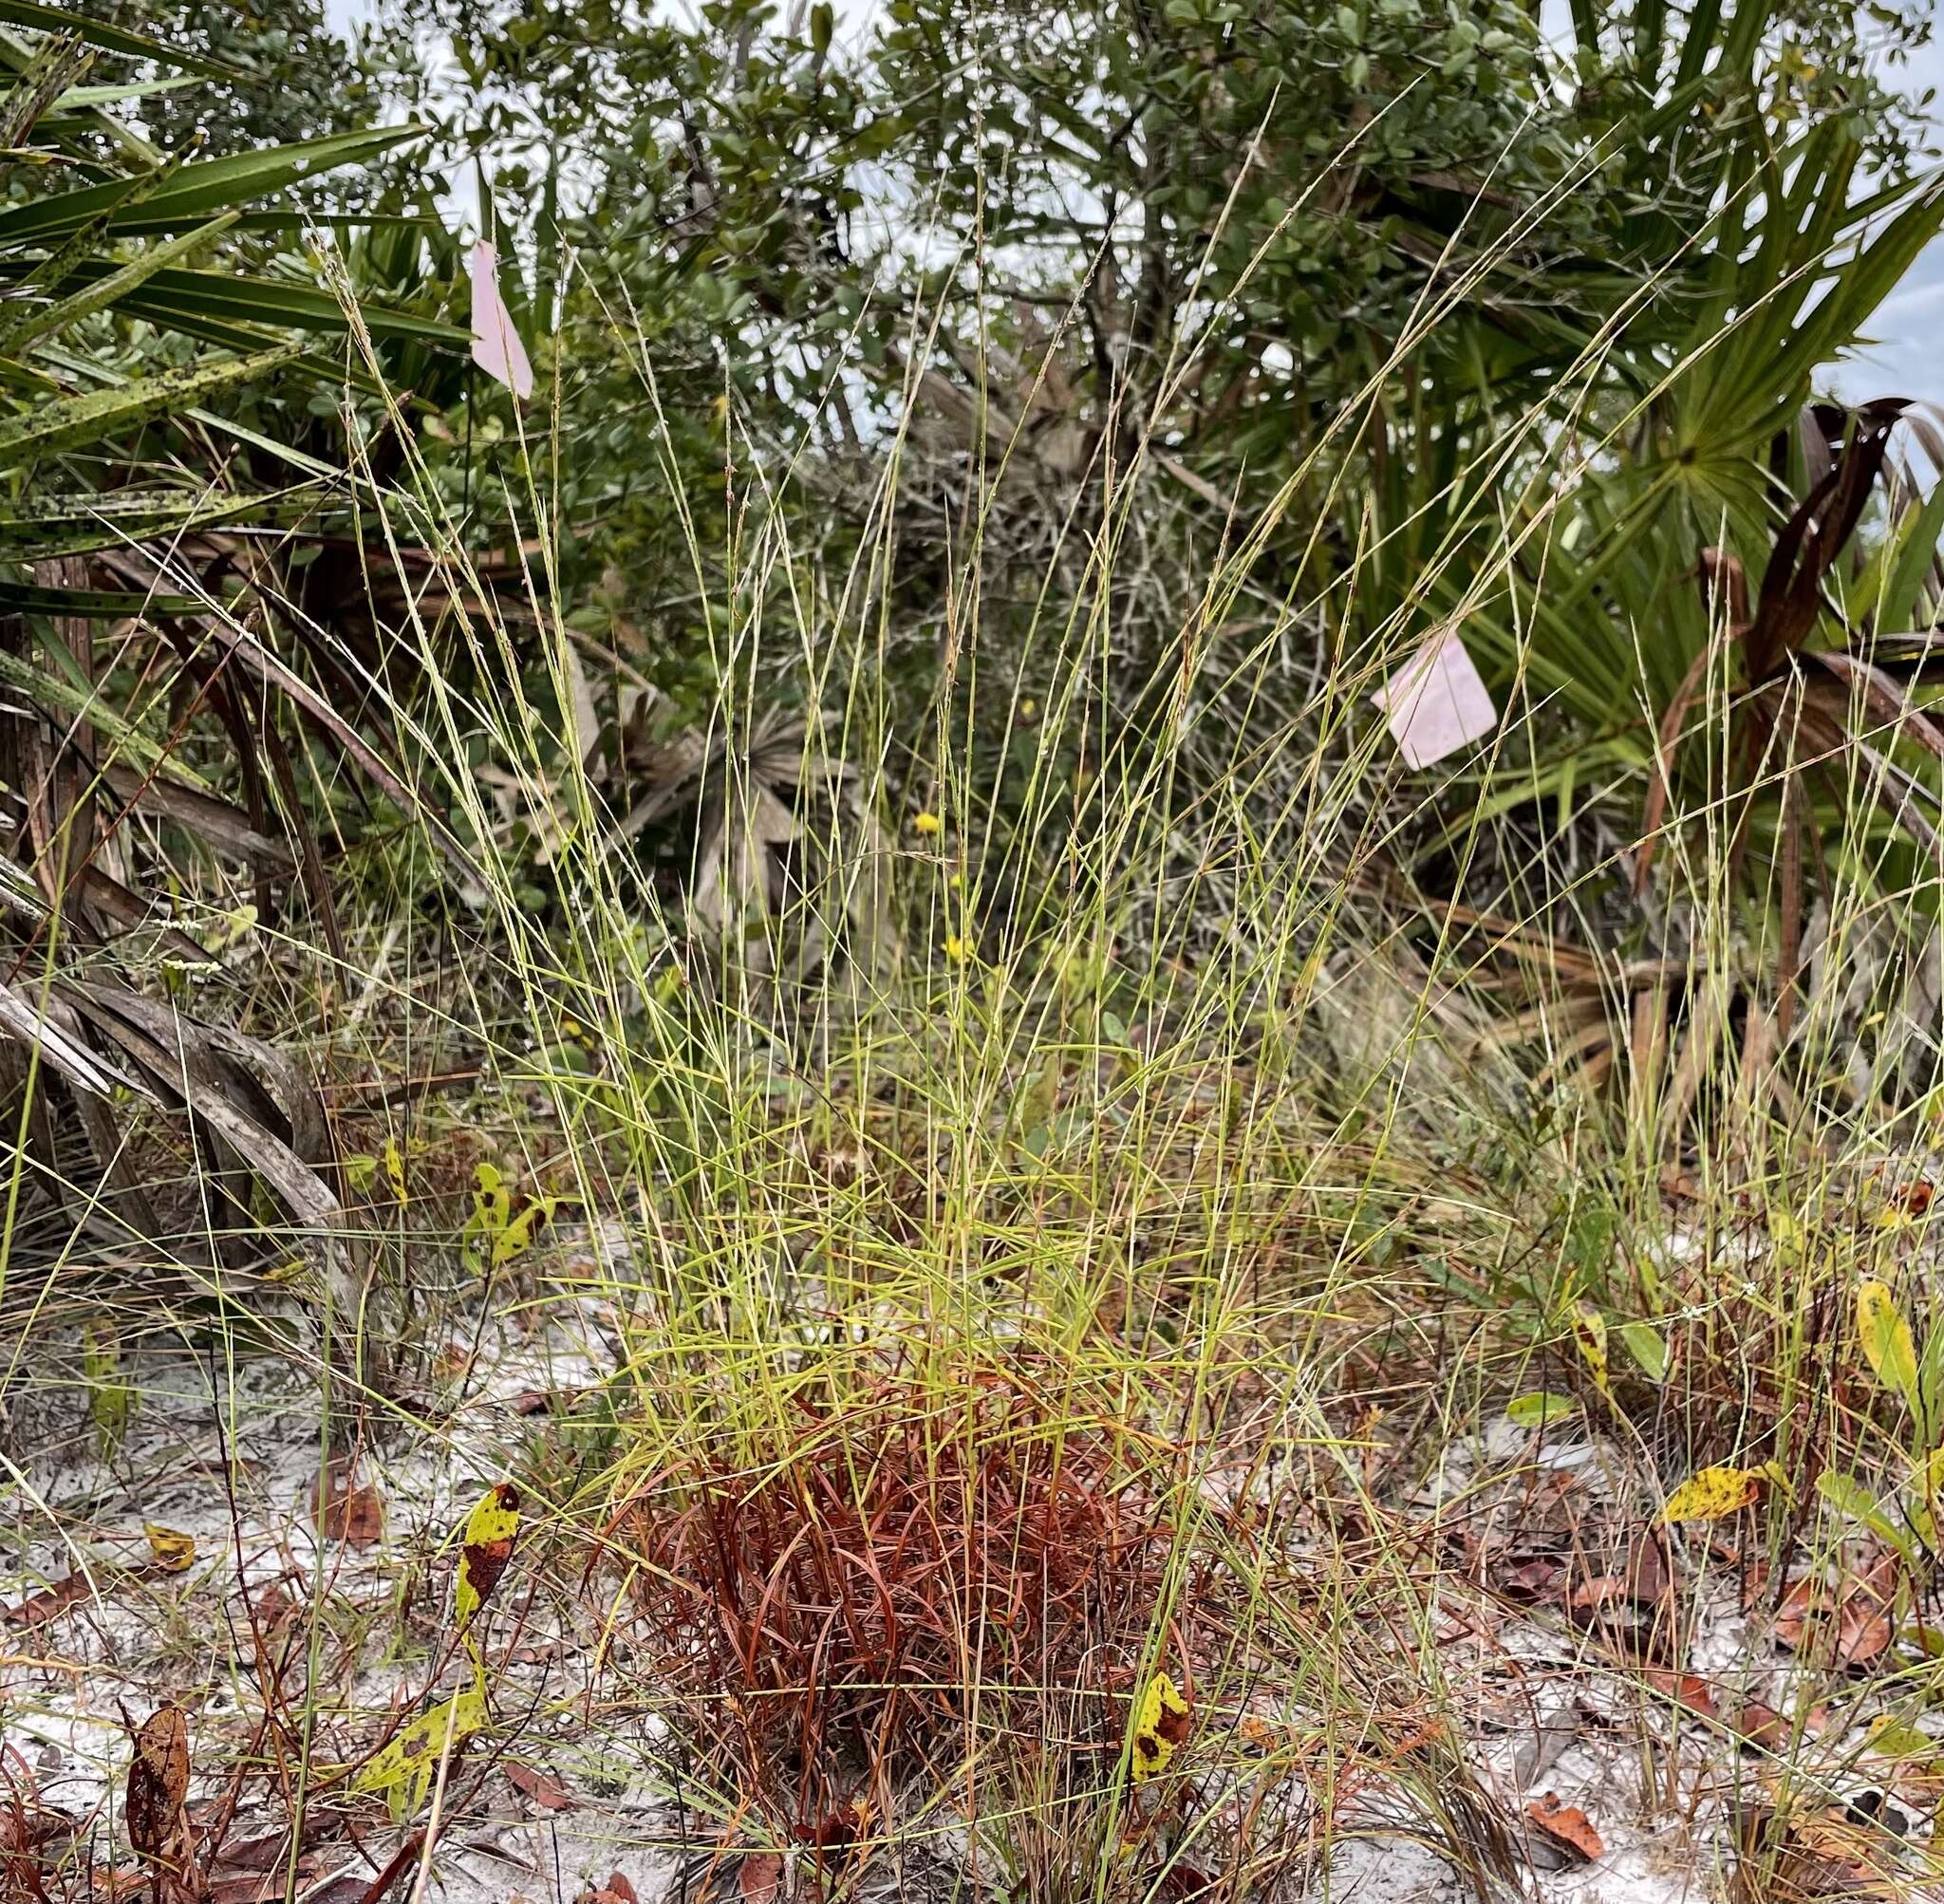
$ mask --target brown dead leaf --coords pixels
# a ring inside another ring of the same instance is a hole
[[[1814,1904],[1815,1900],[1891,1895],[1897,1889],[1904,1855],[1900,1840],[1873,1820],[1834,1809],[1795,1817],[1767,1807],[1751,1807],[1738,1820],[1739,1856],[1732,1890],[1738,1904]]]
[[[88,1896],[95,1900],[105,1900],[105,1904],[121,1904],[121,1899],[137,1897],[149,1888],[147,1878],[138,1870],[96,1866],[88,1876]]]
[[[1554,1599],[1565,1576],[1562,1562],[1554,1558],[1542,1557],[1505,1567],[1496,1577],[1497,1591],[1505,1597],[1524,1604]]]
[[[1839,1587],[1831,1649],[1835,1663],[1847,1666],[1865,1664],[1881,1654],[1891,1643],[1896,1597],[1899,1577],[1897,1556],[1886,1552],[1862,1573],[1844,1579]]]
[[[80,1574],[72,1574],[28,1596],[18,1604],[6,1610],[3,1616],[10,1624],[28,1629],[46,1624],[91,1593],[89,1578]]]
[[[605,1883],[597,1887],[591,1887],[579,1895],[575,1904],[639,1904],[638,1894],[628,1879],[619,1870],[610,1873]]]
[[[773,1904],[779,1892],[783,1869],[781,1857],[774,1853],[755,1853],[742,1857],[738,1874],[738,1891],[744,1904]]]
[[[580,1801],[552,1776],[515,1760],[509,1759],[502,1762],[502,1768],[511,1783],[544,1811],[567,1811],[576,1808]]]
[[[135,1753],[129,1768],[126,1791],[125,1826],[130,1847],[144,1860],[159,1860],[166,1855],[177,1833],[190,1776],[190,1752],[184,1714],[174,1703],[164,1703],[135,1733]]]
[[[280,1904],[290,1892],[290,1867],[280,1864],[276,1868],[212,1877],[202,1895],[209,1904]],[[320,1858],[314,1854],[307,1854],[298,1860],[295,1872],[301,1888],[319,1874]]]
[[[1548,1792],[1530,1801],[1525,1808],[1525,1816],[1552,1843],[1576,1855],[1580,1860],[1591,1861],[1603,1856],[1604,1845],[1598,1832],[1582,1810],[1562,1804],[1555,1793]]]
[[[1698,1715],[1710,1718],[1716,1716],[1718,1709],[1712,1688],[1709,1681],[1697,1675],[1650,1668],[1643,1675],[1645,1682],[1656,1691],[1674,1700]]]
[[[1652,1526],[1640,1529],[1629,1547],[1624,1575],[1627,1595],[1637,1604],[1655,1608],[1672,1598],[1675,1577],[1666,1530]]]
[[[371,1484],[358,1483],[334,1464],[319,1476],[315,1496],[320,1532],[325,1539],[344,1541],[355,1548],[367,1549],[382,1540],[384,1528],[384,1509],[382,1497]]]
[[[1626,1596],[1626,1583],[1619,1575],[1606,1574],[1582,1577],[1575,1587],[1570,1596],[1569,1605],[1575,1611],[1592,1611]]]

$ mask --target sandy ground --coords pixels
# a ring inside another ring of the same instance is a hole
[[[104,1871],[131,1749],[129,1732],[167,1695],[186,1709],[196,1762],[190,1808],[206,1825],[227,1806],[230,1764],[249,1764],[214,1872],[216,1904],[288,1895],[293,1809],[310,1813],[293,1895],[340,1904],[362,1895],[408,1839],[369,1799],[352,1809],[273,1764],[278,1746],[260,1730],[265,1679],[275,1682],[286,1753],[308,1730],[314,1764],[356,1763],[377,1744],[392,1712],[424,1706],[431,1675],[440,1698],[463,1679],[447,1641],[456,1529],[483,1490],[514,1469],[542,1417],[541,1397],[574,1393],[609,1372],[597,1313],[560,1303],[544,1330],[498,1321],[479,1332],[477,1360],[434,1384],[425,1420],[386,1423],[333,1458],[322,1528],[316,1503],[327,1446],[314,1372],[270,1355],[215,1367],[187,1350],[151,1344],[124,1365],[135,1401],[121,1447],[107,1454],[79,1383],[40,1389],[14,1426],[17,1491],[34,1509],[16,1523],[0,1587],[8,1613],[0,1675],[6,1770],[17,1794],[78,1825],[60,1873],[78,1895]],[[653,1721],[607,1700],[597,1725],[576,1714],[587,1638],[563,1608],[515,1580],[493,1615],[495,1715],[529,1789],[496,1769],[483,1782],[457,1770],[421,1895],[459,1900],[573,1900],[622,1871],[644,1900],[680,1890],[665,1805],[640,1782],[654,1742]],[[194,1559],[178,1573],[157,1560],[179,1535],[194,1540]],[[390,1895],[414,1895],[417,1863]],[[453,1362],[473,1344],[456,1332]]]
[[[483,1772],[462,1756],[444,1790],[431,1855],[415,1829],[294,1769],[359,1763],[390,1725],[461,1683],[448,1640],[456,1529],[482,1491],[531,1456],[555,1402],[608,1376],[616,1355],[597,1305],[559,1301],[547,1314],[477,1321],[477,1354],[461,1328],[432,1389],[336,1458],[322,1528],[316,1502],[327,1444],[315,1372],[268,1354],[215,1367],[180,1343],[150,1342],[126,1368],[136,1400],[119,1448],[108,1449],[68,1357],[10,1423],[14,1516],[0,1554],[1,1807],[33,1820],[49,1898],[132,1895],[120,1822],[131,1731],[166,1696],[188,1712],[194,1764],[188,1813],[221,1846],[208,1872],[214,1904],[286,1898],[355,1904],[389,1876],[385,1895],[471,1904],[701,1897],[713,1842],[670,1805],[664,1730],[605,1641],[598,1610],[539,1581],[530,1554],[511,1573],[490,1620],[495,1762]],[[1732,1805],[1759,1798],[1766,1765],[1737,1725],[1752,1700],[1785,1710],[1805,1695],[1804,1668],[1745,1612],[1745,1581],[1690,1565],[1678,1668],[1654,1693],[1617,1669],[1597,1629],[1454,1592],[1442,1642],[1471,1758],[1508,1816],[1553,1804],[1583,1812],[1598,1843],[1587,1858],[1535,1832],[1523,1888],[1541,1904],[1673,1904],[1723,1895]],[[1589,1517],[1625,1506],[1635,1480],[1617,1448],[1570,1425],[1542,1437],[1502,1421],[1475,1442],[1451,1447],[1417,1508],[1542,1539],[1552,1507]],[[1422,1843],[1351,1821],[1323,1858],[1274,1890],[1367,1904],[1453,1904],[1473,1892]],[[1866,1747],[1881,1699],[1827,1699],[1806,1754],[1837,1801],[1894,1790],[1909,1843],[1928,1834],[1926,1792]],[[737,1896],[732,1861],[717,1881]]]

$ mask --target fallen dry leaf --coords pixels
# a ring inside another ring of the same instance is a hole
[[[1643,1676],[1649,1686],[1703,1717],[1715,1717],[1718,1710],[1711,1685],[1705,1679],[1697,1675],[1650,1668]]]
[[[1188,1736],[1192,1723],[1189,1708],[1171,1679],[1165,1672],[1151,1675],[1135,1717],[1132,1768],[1137,1783],[1158,1776]]]
[[[1603,1857],[1604,1845],[1598,1832],[1582,1810],[1562,1804],[1554,1793],[1548,1792],[1530,1801],[1525,1808],[1525,1816],[1553,1843],[1569,1851],[1585,1862]]]
[[[589,1888],[579,1895],[575,1904],[639,1904],[638,1895],[630,1881],[619,1870],[610,1873],[604,1885]]]
[[[755,1853],[743,1857],[738,1873],[738,1891],[745,1904],[773,1904],[778,1894],[783,1869],[781,1857],[774,1853]]]
[[[1766,1807],[1750,1807],[1738,1820],[1740,1853],[1732,1892],[1738,1904],[1813,1904],[1813,1900],[1891,1895],[1897,1888],[1905,1853],[1900,1839],[1869,1818],[1833,1809],[1795,1818]]]
[[[377,1544],[383,1538],[384,1509],[382,1497],[371,1484],[358,1483],[333,1465],[317,1481],[316,1499],[319,1527],[324,1539],[344,1541],[355,1548],[365,1549]]]
[[[20,1603],[5,1611],[4,1617],[9,1624],[29,1629],[47,1623],[91,1593],[90,1582],[84,1575],[73,1574],[30,1596]]]
[[[281,1864],[273,1869],[213,1877],[201,1895],[208,1904],[280,1904],[290,1892],[290,1867]],[[318,1876],[320,1860],[314,1853],[300,1857],[295,1870],[300,1888]]]
[[[511,1783],[544,1811],[565,1811],[576,1808],[580,1801],[554,1777],[515,1760],[509,1759],[502,1762],[502,1768]]]
[[[1626,1581],[1618,1575],[1608,1574],[1588,1577],[1580,1580],[1570,1596],[1569,1604],[1574,1611],[1590,1611],[1627,1596]]]
[[[489,1489],[474,1508],[464,1529],[455,1603],[455,1625],[462,1634],[467,1633],[482,1606],[491,1597],[507,1568],[518,1530],[520,1497],[512,1484],[501,1483]]]
[[[162,1572],[172,1574],[187,1571],[194,1563],[197,1552],[194,1535],[152,1522],[144,1521],[144,1532],[155,1566]]]
[[[135,1753],[129,1768],[126,1790],[125,1827],[130,1847],[144,1859],[159,1860],[166,1855],[178,1827],[190,1774],[190,1754],[185,1718],[180,1708],[169,1702],[157,1708],[135,1734]]]

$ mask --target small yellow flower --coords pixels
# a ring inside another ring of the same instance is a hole
[[[941,834],[944,828],[943,819],[937,814],[928,811],[919,812],[914,818],[912,823],[916,831],[922,835],[931,837]]]
[[[963,962],[967,955],[967,945],[963,938],[956,934],[948,934],[944,941],[943,948],[946,957],[956,962]]]

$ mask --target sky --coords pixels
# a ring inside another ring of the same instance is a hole
[[[1944,239],[1934,243],[1879,311],[1869,330],[1879,342],[1839,369],[1835,382],[1841,394],[1854,401],[1882,396],[1900,396],[1944,404]],[[1915,91],[1934,86],[1940,96],[1933,110],[1944,117],[1944,38],[1916,53],[1908,69],[1908,87]]]
[[[1872,345],[1834,370],[1832,381],[1838,393],[1855,402],[1880,396],[1901,396],[1944,404],[1944,240],[1938,241],[1918,261],[1901,286],[1880,308],[1871,327]],[[1910,89],[1937,88],[1940,114],[1944,114],[1944,34],[1913,58],[1905,80]],[[381,12],[383,0],[326,0],[326,11],[337,30],[346,32]],[[1542,18],[1545,30],[1557,37],[1566,37],[1566,0],[1543,0]]]

